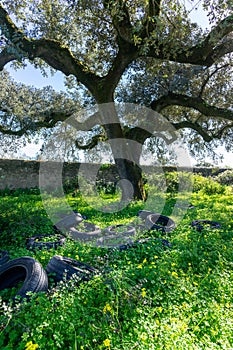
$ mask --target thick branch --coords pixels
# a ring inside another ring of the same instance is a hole
[[[42,128],[53,128],[58,122],[63,121],[70,117],[72,115],[71,111],[70,113],[66,113],[62,111],[59,112],[55,111],[51,111],[53,112],[48,112],[42,113],[38,116],[43,117],[43,120],[42,120],[35,122],[32,120],[31,124],[26,124],[21,128],[17,130],[7,128],[2,125],[0,125],[0,132],[3,134],[8,135],[12,135],[20,137],[29,132],[32,131],[34,132],[39,130]]]
[[[229,129],[233,128],[233,123],[231,124],[229,124],[224,126],[215,133],[214,136],[216,138],[221,139],[225,131]]]
[[[152,135],[152,133],[146,130],[139,127],[136,127],[132,128],[125,128],[124,133],[126,138],[129,139],[136,141],[142,145],[143,145],[147,138],[151,137]]]
[[[186,121],[181,121],[183,122],[176,123],[172,123],[172,124],[176,130],[182,129],[186,128],[194,130],[200,135],[201,135],[203,139],[207,142],[209,142],[213,140],[214,139],[221,139],[225,131],[233,127],[233,124],[229,124],[225,125],[214,133],[210,132],[208,134],[207,130],[204,130],[203,127],[196,122]]]
[[[108,91],[112,91],[112,96],[124,72],[131,62],[137,58],[138,54],[135,46],[130,45],[126,45],[122,42],[123,43],[119,43],[119,50],[112,64],[112,66],[107,75],[104,77],[102,79],[103,84],[106,86]]]
[[[210,73],[208,72],[206,79],[205,78],[202,84],[201,87],[199,94],[200,98],[203,95],[205,88],[211,78],[212,77],[220,70],[229,66],[228,62],[227,64],[222,65],[224,66],[219,66],[218,68],[218,66]]]
[[[195,130],[198,134],[202,136],[203,139],[207,142],[209,142],[213,140],[214,138],[214,136],[209,134],[206,130],[202,129],[204,128],[198,124],[199,123],[189,121],[185,120],[187,121],[184,121],[176,123],[172,123],[173,127],[177,130],[188,128],[189,129]]]
[[[78,140],[75,141],[75,145],[78,149],[83,150],[87,150],[88,148],[88,150],[92,149],[97,146],[98,143],[102,141],[106,141],[107,139],[105,134],[99,134],[94,136],[93,136],[91,140],[88,144],[84,145],[79,143]]]
[[[8,52],[7,49],[4,49],[0,54],[0,71],[2,71],[5,65],[10,62],[17,59],[17,55]]]
[[[229,109],[220,108],[209,104],[199,97],[191,97],[186,95],[171,93],[171,92],[166,95],[156,100],[151,103],[151,108],[157,112],[161,112],[165,108],[169,106],[176,105],[196,109],[201,113],[206,116],[219,118],[228,120],[233,121],[233,111]]]
[[[59,41],[44,38],[36,40],[28,39],[17,27],[11,20],[4,8],[0,4],[0,25],[3,33],[16,47],[24,57],[32,60],[36,58],[41,58],[53,68],[62,72],[67,76],[72,74],[92,92],[97,82],[100,78],[94,74],[86,70],[88,69],[78,61],[67,47],[64,47]],[[9,62],[9,57],[12,61],[16,56],[7,57],[5,55],[5,61]]]
[[[233,14],[224,19],[218,24],[214,27],[201,43],[188,50],[186,53],[186,59],[183,57],[184,53],[177,57],[177,62],[186,63],[198,64],[207,66],[211,66],[217,59],[225,55],[225,54],[233,51],[232,37],[220,43],[222,39],[233,31]]]
[[[17,130],[7,127],[0,125],[0,133],[7,135],[12,135],[20,137],[29,132],[33,130],[34,132],[39,130],[43,128],[51,128],[55,127],[58,122],[62,122],[66,121],[67,124],[71,125],[78,131],[90,131],[93,127],[97,125],[101,125],[100,115],[98,112],[93,114],[86,120],[82,122],[77,121],[76,118],[75,113],[71,112],[57,111],[45,111],[47,112],[42,112],[36,115],[41,119],[38,121],[33,121],[29,124],[25,124],[24,126]]]
[[[149,0],[148,3],[144,20],[143,21],[143,27],[139,36],[144,39],[147,35],[149,38],[150,33],[154,30],[156,29],[156,17],[158,17],[160,13],[161,4],[161,0]]]
[[[44,121],[40,121],[38,122],[34,122],[32,127],[32,125],[28,126],[29,125],[26,125],[18,130],[8,129],[2,125],[0,125],[0,133],[4,134],[5,135],[9,135],[21,137],[21,136],[26,135],[30,132],[32,132],[32,128],[33,128],[33,131],[36,131],[41,129],[42,128],[48,128],[46,129],[53,128],[56,124],[58,122],[54,121],[49,121],[51,122]]]
[[[130,20],[129,11],[125,1],[123,0],[118,0],[117,2],[113,0],[105,0],[104,3],[105,7],[109,9],[111,16],[112,16],[113,24],[118,34],[119,38],[120,38],[124,41],[131,44],[133,43],[133,27]]]
[[[233,52],[233,40],[232,35],[228,35],[233,31],[233,14],[224,19],[210,31],[210,33],[198,44],[194,46],[189,48],[187,47],[179,50],[178,54],[175,49],[171,50],[169,60],[181,63],[188,63],[198,65],[206,66],[210,66],[220,58],[229,53]],[[164,49],[162,42],[157,53],[152,45],[149,51],[146,55],[159,59],[163,59],[167,57],[166,48]]]
[[[95,112],[97,113],[94,113],[85,120],[86,121],[81,122],[77,121],[76,114],[75,112],[72,116],[72,117],[67,120],[67,124],[72,125],[76,130],[83,131],[90,131],[93,127],[98,125],[102,125],[101,118],[101,116],[99,112]]]

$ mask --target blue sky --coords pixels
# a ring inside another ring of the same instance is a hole
[[[48,69],[48,78],[45,77],[44,78],[39,69],[35,69],[28,61],[27,67],[23,69],[18,69],[16,70],[10,67],[11,66],[10,64],[6,65],[6,69],[11,75],[15,81],[23,83],[28,85],[32,85],[38,88],[41,88],[45,86],[51,85],[56,91],[65,90],[64,81],[64,75],[59,72],[55,73],[52,77]]]

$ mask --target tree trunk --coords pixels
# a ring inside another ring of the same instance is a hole
[[[140,167],[135,163],[126,159],[115,159],[116,164],[119,176],[121,181],[120,180],[120,185],[122,192],[122,200],[127,200],[132,199],[137,200],[141,200],[145,201],[147,197],[146,196],[146,192],[144,188],[144,183],[142,175],[142,171]]]
[[[101,124],[105,129],[113,155],[120,179],[119,185],[122,191],[122,200],[146,200],[146,194],[142,177],[142,171],[138,165],[142,147],[141,143],[132,142],[132,140],[126,138],[123,132],[119,118],[113,101],[105,103],[100,98],[96,100],[101,101],[99,105],[99,110],[101,117]],[[108,96],[108,99],[111,100],[112,96]]]

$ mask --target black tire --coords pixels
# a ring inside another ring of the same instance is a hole
[[[134,227],[136,231],[144,231],[148,229],[146,228],[144,223],[141,223],[131,222],[127,225]]]
[[[132,225],[116,224],[118,225],[114,225],[108,226],[108,227],[104,229],[104,232],[110,235],[117,235],[115,234],[124,235],[131,235],[129,236],[135,235],[136,232],[135,227],[131,226]],[[123,231],[119,232],[118,229],[119,228],[123,228]]]
[[[56,235],[56,236],[49,234],[40,234],[42,235],[37,235],[29,238],[27,242],[27,249],[35,250],[38,249],[55,249],[61,246],[65,243],[66,239],[64,236],[60,235]],[[44,242],[40,240],[44,238],[45,237],[51,237],[52,240],[48,242]],[[56,238],[58,238],[58,240],[53,240]]]
[[[85,227],[79,229],[79,225],[78,225],[75,227],[70,227],[69,232],[72,239],[76,240],[85,241],[83,242],[92,240],[95,238],[100,236],[102,231],[101,231],[100,227],[99,227],[92,223],[88,222],[82,222],[82,225]]]
[[[133,226],[129,225],[117,224],[119,225],[111,225],[104,229],[103,236],[100,238],[96,240],[96,246],[100,247],[109,248],[121,249],[122,250],[127,249],[123,247],[126,247],[130,246],[133,244],[133,240],[129,237],[134,236],[135,236],[136,232],[135,228]],[[123,228],[123,231],[119,232],[117,228]]]
[[[192,221],[191,225],[197,229],[197,231],[201,232],[204,229],[205,225],[212,229],[217,229],[221,228],[221,224],[219,222],[208,220],[196,220]]]
[[[27,297],[27,292],[34,292],[47,291],[48,287],[48,280],[47,275],[40,263],[31,257],[25,256],[9,261],[0,267],[0,290],[7,288],[17,287],[18,283],[23,281],[22,287],[17,291],[16,295],[24,298]]]
[[[9,259],[9,255],[7,251],[3,250],[0,250],[0,265],[2,265],[6,263]]]
[[[46,272],[49,274],[51,273],[56,274],[54,278],[55,282],[59,282],[65,278],[68,280],[74,275],[76,275],[80,280],[81,281],[86,281],[90,280],[93,276],[93,275],[97,273],[97,270],[90,266],[82,262],[80,262],[74,259],[57,255],[54,255],[50,260],[46,268]]]
[[[142,220],[146,220],[147,216],[152,214],[156,214],[154,212],[146,210],[139,210],[138,214],[137,214]]]
[[[170,232],[174,230],[176,226],[174,221],[170,218],[166,216],[160,214],[155,213],[157,214],[152,214],[148,216],[147,216],[145,224],[148,230],[156,230],[160,231],[164,233],[166,232]]]
[[[63,232],[64,231],[68,230],[71,227],[75,226],[81,222],[82,222],[83,219],[81,214],[76,212],[74,212],[71,214],[66,216],[57,222],[54,226],[57,229]]]

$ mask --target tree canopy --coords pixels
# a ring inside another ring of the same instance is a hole
[[[62,72],[67,78],[67,84],[71,87],[85,87],[86,96],[99,105],[120,101],[141,104],[162,115],[175,129],[182,132],[186,141],[194,148],[214,140],[223,140],[229,148],[233,140],[232,77],[233,27],[232,0],[222,1],[205,0],[200,3],[208,15],[210,24],[208,29],[204,30],[190,20],[189,13],[196,6],[194,1],[144,0],[79,0],[29,0],[19,1],[3,0],[0,6],[0,69],[3,70],[6,65],[11,62],[17,66],[23,65],[28,61],[43,71],[46,67]],[[73,99],[65,94],[57,95],[49,89],[38,92],[30,88],[23,96],[24,107],[15,101],[20,99],[20,93],[14,98],[15,102],[6,98],[7,90],[3,89],[0,110],[0,130],[2,134],[17,135],[29,134],[43,128],[50,128],[67,119],[84,104],[81,97]],[[115,116],[114,123],[108,123],[107,114],[100,108],[99,112],[94,113],[85,124],[77,123],[79,130],[90,130],[97,125],[101,125],[100,133],[94,133],[90,142],[84,146],[77,142],[77,146],[83,148],[94,147],[98,142],[118,138],[134,140],[142,145],[153,135],[153,124],[150,132],[141,130],[138,126],[123,127],[116,112],[112,111]],[[98,115],[105,113],[104,125]],[[33,95],[33,101],[40,100],[32,105],[29,101]],[[17,86],[20,91],[24,90],[24,86]],[[113,151],[115,162],[118,155]],[[4,70],[2,79],[7,79]],[[123,164],[118,164],[121,169]]]

